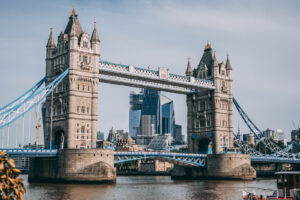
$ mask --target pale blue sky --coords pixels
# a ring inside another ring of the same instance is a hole
[[[206,41],[209,40],[217,54],[218,62],[225,60],[228,51],[233,69],[234,88],[233,93],[241,105],[261,129],[283,129],[288,137],[293,126],[291,120],[300,125],[300,78],[299,54],[300,50],[300,1],[273,1],[257,0],[239,1],[235,0],[219,1],[146,1],[139,0],[127,1],[123,0],[109,1],[40,1],[34,0],[20,1],[8,1],[0,0],[0,90],[1,94],[0,105],[4,105],[16,97],[45,75],[45,47],[49,34],[49,28],[53,26],[56,41],[59,33],[64,30],[73,4],[77,10],[79,19],[84,30],[92,32],[94,18],[96,19],[101,41],[101,59],[136,66],[146,66],[151,65],[153,69],[164,65],[173,73],[184,74],[189,55],[193,68],[197,66],[202,55]],[[112,127],[119,129],[128,129],[129,103],[129,93],[133,88],[105,84],[101,84],[99,88],[99,129],[106,132]],[[186,132],[186,109],[185,96],[165,93],[175,101],[176,123],[183,125],[184,132]],[[236,131],[238,120],[243,131],[249,132],[235,112],[234,119],[234,128]]]

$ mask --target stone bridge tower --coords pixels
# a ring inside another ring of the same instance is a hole
[[[53,93],[47,96],[45,105],[46,109],[45,114],[45,122],[44,135],[46,148],[59,149],[56,158],[38,157],[30,159],[30,167],[28,180],[32,182],[72,182],[107,183],[116,181],[116,171],[114,167],[114,151],[96,148],[96,140],[97,126],[99,69],[100,49],[100,42],[96,26],[95,24],[91,37],[87,32],[83,31],[81,26],[75,9],[73,9],[69,18],[68,23],[63,33],[58,36],[57,44],[55,44],[52,30],[47,44],[46,67],[46,84],[48,84],[69,67],[69,74],[56,88]]]
[[[187,95],[188,125],[188,148],[189,152],[198,153],[216,153],[214,154],[222,153],[226,147],[233,147],[233,140],[232,133],[233,129],[232,120],[232,70],[228,55],[226,63],[222,62],[220,64],[217,60],[215,51],[213,51],[211,46],[208,42],[207,44],[197,69],[192,69],[189,60],[185,75],[213,81],[216,88],[215,90],[207,91],[202,91],[192,94]]]
[[[172,177],[184,177],[192,174],[193,178],[202,177],[223,179],[252,179],[256,177],[256,173],[255,168],[251,167],[250,156],[245,154],[236,153],[224,154],[228,148],[233,148],[233,143],[232,106],[232,68],[228,56],[226,63],[217,61],[216,54],[212,49],[208,42],[203,54],[197,69],[192,69],[189,60],[187,66],[186,75],[213,81],[215,86],[215,90],[205,91],[198,91],[195,93],[187,95],[188,133],[188,150],[192,153],[208,153],[206,161],[206,168],[201,169],[183,168],[178,167],[174,168]]]
[[[69,76],[63,80],[54,91],[52,96],[51,94],[47,96],[46,103],[45,140],[46,148],[50,147],[50,143],[53,148],[82,149],[95,148],[96,144],[98,101],[99,64],[100,54],[100,42],[95,22],[95,25],[91,37],[87,32],[83,31],[81,26],[75,9],[73,9],[70,15],[68,23],[63,33],[61,32],[58,38],[57,45],[55,44],[53,34],[51,29],[49,40],[47,44],[46,67],[46,75],[47,79],[46,84],[48,84],[69,67]]]

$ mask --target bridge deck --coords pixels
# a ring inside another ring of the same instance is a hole
[[[207,155],[205,154],[195,154],[183,153],[161,152],[114,152],[115,158],[115,163],[124,162],[135,159],[135,160],[145,158],[155,158],[157,157],[170,159],[174,159],[181,162],[185,162],[189,164],[193,164],[197,163],[199,164],[201,160],[206,159]],[[0,149],[0,151],[6,152],[12,157],[57,157],[57,150],[55,149],[49,150],[51,149]],[[273,156],[251,156],[251,162],[256,163],[283,163],[300,164],[300,158],[288,158]]]

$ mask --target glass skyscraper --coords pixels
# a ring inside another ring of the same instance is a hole
[[[130,103],[129,122],[129,132],[132,138],[136,138],[137,135],[140,135],[141,114],[143,98],[143,93],[141,92],[131,92],[130,95]]]
[[[160,91],[152,90],[148,89],[144,89],[141,93],[132,92],[130,95],[130,101],[129,124],[129,128],[130,134],[134,139],[137,136],[153,136],[157,134],[165,134],[169,133],[175,138],[176,131],[175,124],[175,120],[174,105],[173,101],[160,93]]]
[[[163,95],[160,95],[161,103],[161,111],[162,115],[161,120],[161,133],[163,134],[170,133],[174,139],[176,134],[175,120],[174,105],[172,100]]]
[[[146,136],[152,136],[155,134],[159,134],[160,132],[160,92],[155,90],[144,89],[143,97],[143,101],[141,115],[141,135]]]

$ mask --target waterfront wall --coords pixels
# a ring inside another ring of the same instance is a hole
[[[282,171],[290,171],[295,169],[293,168],[297,168],[298,165],[293,165],[286,163],[252,163],[253,168],[256,170],[257,176],[258,177],[275,177],[275,172]]]
[[[116,171],[114,167],[114,154],[112,150],[92,149],[67,149],[59,151],[57,158],[31,158],[30,162],[29,177],[29,182],[70,182],[103,183],[114,183],[116,180]]]

